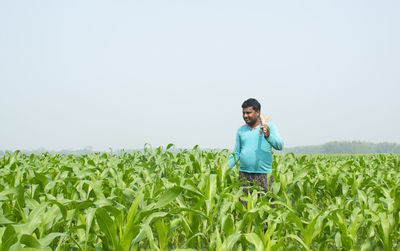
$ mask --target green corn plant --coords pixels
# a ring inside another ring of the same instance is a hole
[[[400,249],[400,192],[399,155],[313,155],[275,154],[273,164],[273,192],[261,197],[255,192],[243,197],[237,168],[228,169],[229,150],[202,150],[198,145],[191,149],[177,149],[171,144],[165,148],[146,145],[143,151],[98,153],[84,155],[38,154],[25,154],[19,151],[0,156],[0,228],[1,250],[19,250],[28,249],[51,250],[225,250],[394,250]],[[253,186],[249,190],[256,191],[259,187]],[[246,208],[240,200],[248,202]]]

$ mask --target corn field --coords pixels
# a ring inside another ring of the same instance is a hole
[[[175,149],[172,144],[164,148],[147,147],[142,151],[80,155],[23,154],[18,151],[0,157],[0,250],[375,250],[400,250],[400,171],[400,155],[305,155],[283,154],[274,156],[273,169],[274,180],[273,192],[259,197],[255,184],[253,192],[244,198],[238,176],[238,168],[227,169],[228,150],[202,150],[197,146],[190,150]],[[238,199],[247,200],[247,209]]]

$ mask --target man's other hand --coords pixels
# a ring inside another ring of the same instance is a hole
[[[265,138],[268,138],[270,135],[270,127],[266,124],[265,124],[260,127],[263,131]]]

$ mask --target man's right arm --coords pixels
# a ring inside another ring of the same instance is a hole
[[[239,129],[236,136],[236,140],[235,147],[233,152],[234,153],[230,155],[229,160],[229,168],[230,168],[234,167],[237,162],[238,162],[240,154],[241,146],[240,140]]]
[[[274,149],[278,150],[282,150],[284,145],[283,141],[280,135],[277,130],[275,125],[271,122],[267,123],[267,124],[270,128],[270,134],[267,140]]]

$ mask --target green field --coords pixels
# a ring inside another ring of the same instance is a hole
[[[142,151],[125,152],[121,154],[101,153],[77,155],[24,154],[17,152],[0,157],[0,230],[1,250],[230,250],[400,250],[400,155],[300,155],[286,154],[274,156],[274,192],[258,199],[255,193],[244,199],[238,179],[238,167],[228,171],[227,164],[228,151],[201,150],[197,146],[191,150],[179,150],[170,145],[166,148],[146,148]],[[248,200],[248,208],[244,208],[239,199]],[[215,169],[216,164],[222,164],[221,168]]]

